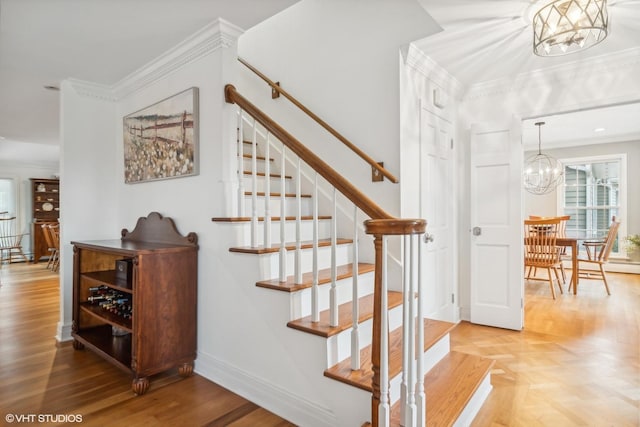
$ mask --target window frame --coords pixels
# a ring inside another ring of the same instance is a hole
[[[617,220],[621,222],[618,232],[618,252],[611,252],[611,258],[618,258],[623,259],[627,258],[627,253],[624,247],[623,241],[627,233],[627,226],[626,222],[627,214],[627,189],[628,185],[627,166],[627,155],[623,153],[609,154],[557,159],[564,171],[566,166],[584,164],[602,163],[606,162],[619,161],[620,168],[619,175],[619,192],[618,213]],[[559,216],[564,215],[565,203],[565,182],[563,181],[556,192],[557,201],[556,204],[556,211]]]

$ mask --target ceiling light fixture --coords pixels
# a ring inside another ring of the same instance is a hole
[[[534,37],[533,42],[533,52],[539,56],[559,56],[586,49],[601,42],[607,36],[609,22],[607,8],[607,0],[555,0],[542,8],[534,15],[533,22]]]
[[[555,188],[563,182],[564,172],[562,165],[554,158],[541,152],[541,127],[546,122],[537,122],[539,140],[538,153],[526,159],[524,167],[524,187],[530,193],[537,195],[541,195],[549,193],[555,190]]]

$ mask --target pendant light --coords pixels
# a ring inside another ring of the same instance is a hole
[[[538,153],[526,159],[524,167],[524,188],[532,194],[541,195],[549,193],[555,190],[557,186],[563,182],[564,176],[564,171],[562,166],[554,157],[542,153],[541,148],[541,127],[546,122],[538,122],[534,124],[538,127]]]

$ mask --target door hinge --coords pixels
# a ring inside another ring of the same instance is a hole
[[[453,137],[450,141],[450,148],[453,149],[454,147],[454,142]]]
[[[455,295],[453,292],[451,295],[451,303],[454,304],[455,302]]]
[[[524,308],[524,302],[522,297],[521,300],[521,308]]]

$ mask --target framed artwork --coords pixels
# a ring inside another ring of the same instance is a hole
[[[125,183],[136,183],[197,175],[199,163],[198,154],[198,88],[193,87],[126,116],[123,120],[124,166],[124,173]]]

